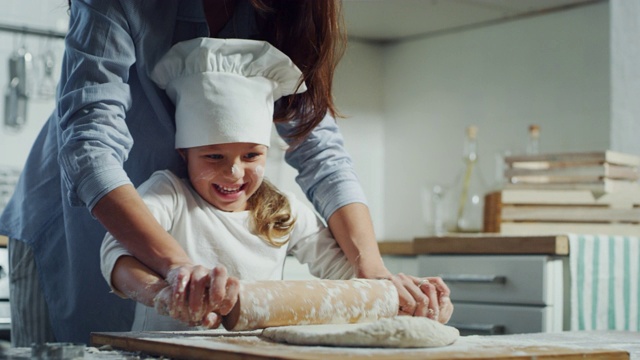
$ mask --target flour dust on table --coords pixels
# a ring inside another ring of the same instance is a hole
[[[447,346],[455,342],[459,336],[459,331],[455,328],[424,317],[397,316],[392,318],[387,318],[368,323],[307,325],[288,326],[267,328],[263,330],[262,336],[277,342],[301,345],[312,345],[358,347],[414,348]]]

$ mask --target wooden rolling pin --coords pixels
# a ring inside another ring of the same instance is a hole
[[[397,315],[399,305],[398,292],[389,280],[375,280],[354,279],[350,280],[305,280],[271,281],[241,282],[238,303],[223,320],[223,326],[230,331],[239,331],[260,329],[268,327],[291,325],[314,324],[340,324],[372,321]]]

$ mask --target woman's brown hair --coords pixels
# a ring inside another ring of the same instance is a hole
[[[263,35],[262,39],[272,44],[289,56],[296,65],[302,70],[308,90],[301,94],[289,96],[282,101],[284,106],[277,107],[274,117],[275,122],[299,121],[297,126],[288,139],[295,144],[300,142],[312,131],[328,112],[335,117],[340,115],[333,101],[332,86],[335,69],[344,52],[346,44],[346,34],[342,32],[343,24],[340,0],[250,0],[257,12],[258,22],[262,25]],[[68,0],[69,8],[72,0]]]
[[[334,71],[344,51],[346,43],[346,36],[341,30],[342,20],[339,0],[250,0],[257,11],[258,21],[262,26],[264,40],[275,46],[289,56],[296,65],[302,70],[308,90],[301,94],[290,96],[282,100],[283,106],[278,107],[274,116],[274,122],[299,121],[295,131],[290,135],[290,139],[294,144],[304,139],[323,118],[328,112],[335,117],[339,115],[333,101],[332,90]]]
[[[251,230],[257,235],[269,244],[276,247],[280,247],[286,244],[289,240],[289,235],[293,229],[296,220],[293,216],[288,198],[269,182],[265,178],[261,185],[256,191],[248,200],[248,205],[251,216],[250,219]]]
[[[304,139],[322,120],[328,112],[334,117],[339,115],[333,101],[332,88],[334,72],[346,46],[346,36],[341,30],[340,0],[250,0],[257,12],[257,22],[261,25],[262,40],[267,41],[289,56],[294,63],[301,69],[308,90],[304,93],[285,97],[276,109],[274,116],[274,122],[298,121],[296,128],[288,140],[295,145]],[[295,223],[288,199],[265,179],[261,186],[248,201],[251,214],[253,232],[273,246],[281,246],[287,243],[288,237]]]

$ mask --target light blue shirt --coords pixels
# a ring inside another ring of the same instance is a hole
[[[210,35],[200,0],[127,0],[117,1],[95,0],[73,0],[56,108],[37,138],[27,161],[13,197],[0,218],[0,233],[24,241],[33,247],[41,281],[57,339],[64,342],[88,342],[91,331],[129,331],[135,304],[111,294],[100,273],[99,249],[105,230],[89,211],[105,194],[124,184],[139,185],[157,170],[165,168],[184,175],[184,166],[174,147],[174,106],[162,90],[154,85],[147,75],[159,59],[175,42]],[[337,209],[349,203],[366,202],[334,119],[327,116],[296,150],[286,155],[286,161],[298,170],[297,182],[325,220]],[[258,38],[252,8],[246,0],[238,3],[235,15],[217,37]],[[292,129],[292,124],[279,124],[276,130],[285,137]]]

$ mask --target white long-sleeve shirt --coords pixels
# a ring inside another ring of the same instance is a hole
[[[274,247],[249,231],[249,211],[235,212],[221,211],[210,204],[195,191],[187,179],[181,179],[168,170],[156,172],[138,188],[139,193],[157,220],[180,244],[194,263],[211,268],[218,265],[225,265],[229,274],[243,280],[277,280],[282,278],[285,257],[290,254],[303,264],[308,264],[310,273],[320,278],[337,279],[345,279],[353,277],[355,272],[328,229],[311,209],[290,194],[285,194],[290,202],[292,213],[296,220],[289,242],[281,247]],[[158,315],[155,310],[138,303],[132,331],[155,330],[180,330],[189,328],[186,324],[182,324],[166,316]],[[131,254],[108,232],[101,247],[101,271],[106,281],[114,288],[111,282],[111,274],[116,261],[121,256]]]

